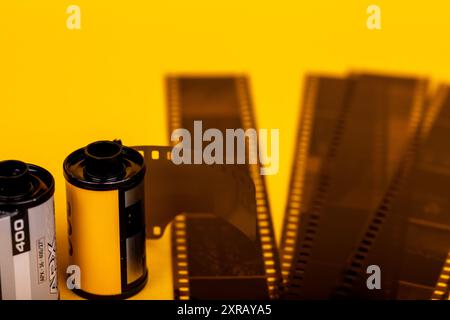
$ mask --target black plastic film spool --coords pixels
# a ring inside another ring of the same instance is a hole
[[[122,145],[120,141],[98,141],[90,144],[84,148],[79,149],[68,156],[64,162],[64,176],[68,182],[82,189],[105,191],[119,189],[128,189],[142,182],[146,169],[143,157],[139,152],[131,148]]]
[[[21,161],[13,160],[0,161],[0,210],[5,211],[9,211],[21,208],[29,208],[37,206],[49,200],[54,195],[54,180],[51,174],[46,170],[35,165],[27,164]]]

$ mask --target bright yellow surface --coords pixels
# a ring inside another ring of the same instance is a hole
[[[280,170],[277,175],[268,177],[270,198],[278,234],[281,226],[291,165],[303,75],[308,71],[339,73],[352,69],[431,76],[436,80],[450,80],[450,3],[441,0],[415,1],[370,0],[258,1],[229,0],[225,1],[191,0],[156,1],[152,0],[103,1],[97,0],[44,1],[32,0],[1,0],[0,5],[0,100],[1,145],[0,159],[16,158],[44,166],[55,175],[57,185],[56,200],[59,266],[62,273],[67,263],[65,196],[62,162],[70,152],[94,140],[120,138],[128,145],[167,144],[164,86],[163,77],[169,73],[192,73],[238,72],[250,74],[259,127],[279,128],[281,143]],[[166,235],[165,240],[152,242],[149,248],[150,283],[139,298],[171,298],[172,290],[169,254],[169,239]],[[372,32],[366,28],[366,7],[371,4],[380,5],[382,12],[382,30]],[[72,3],[81,7],[81,30],[67,30],[66,25],[66,9]],[[72,294],[63,291],[63,298]]]

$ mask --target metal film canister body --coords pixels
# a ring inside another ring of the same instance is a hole
[[[126,298],[138,292],[145,286],[147,279],[145,244],[144,187],[145,164],[142,155],[133,149],[122,146],[119,142],[99,141],[74,152],[65,160],[64,167],[67,195],[69,234],[69,248],[70,264],[79,266],[81,274],[81,288],[73,290],[81,296],[87,298]]]
[[[54,201],[54,180],[51,174],[44,169],[33,165],[28,165],[19,161],[10,160],[0,162],[0,299],[9,300],[55,300],[59,298],[57,282],[57,267],[55,237]]]

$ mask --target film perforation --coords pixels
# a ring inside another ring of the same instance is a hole
[[[175,280],[177,282],[176,286],[177,290],[176,294],[176,298],[180,300],[189,300],[190,296],[189,281],[189,275],[187,253],[188,249],[186,245],[186,218],[184,214],[176,215],[174,222],[172,230],[173,233],[172,240],[174,242],[173,249],[175,251],[176,259],[174,263],[174,269],[177,275],[178,275]]]
[[[279,269],[278,253],[276,249],[274,232],[270,215],[268,213],[268,203],[266,185],[260,173],[260,164],[249,164],[250,173],[256,188],[257,195],[264,199],[264,204],[257,204],[257,219],[259,226],[258,230],[260,234],[268,285],[269,293],[271,299],[278,298],[282,283],[282,277]],[[256,128],[250,98],[248,95],[247,79],[244,77],[237,77],[235,81],[239,102],[240,111],[243,123],[244,130]],[[247,147],[250,157],[252,153],[257,152],[254,148]]]
[[[435,288],[431,297],[431,300],[449,300],[450,298],[449,292],[450,290],[449,286],[450,282],[450,252],[449,252],[443,267],[436,284]]]
[[[292,263],[293,255],[291,254],[296,244],[296,231],[299,225],[300,208],[303,194],[304,176],[306,168],[306,158],[310,140],[313,120],[313,111],[315,94],[313,92],[317,91],[318,81],[312,77],[307,83],[307,88],[305,92],[307,95],[307,101],[304,109],[301,115],[302,127],[299,132],[298,143],[296,146],[296,154],[298,151],[298,158],[294,160],[294,163],[291,170],[293,178],[291,182],[291,192],[288,198],[288,205],[285,214],[284,224],[287,230],[295,233],[293,234],[282,233],[281,246],[281,260],[283,280],[285,284],[287,283]]]
[[[188,263],[188,249],[186,245],[186,218],[184,214],[176,215],[172,228],[172,250],[174,253],[173,266],[174,270],[175,298],[181,300],[190,300],[189,272]],[[174,77],[167,80],[171,83],[166,87],[168,88],[169,112],[169,129],[171,132],[176,129],[181,127],[181,112],[179,98],[179,84],[176,78]]]

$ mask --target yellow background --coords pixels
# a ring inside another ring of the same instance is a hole
[[[312,1],[174,0],[170,1],[138,0],[119,1],[81,0],[2,0],[0,4],[0,159],[16,158],[43,166],[54,174],[57,186],[56,199],[59,267],[61,280],[67,261],[67,248],[64,180],[62,174],[62,162],[71,151],[95,140],[121,138],[126,145],[167,144],[164,76],[170,73],[245,73],[250,75],[259,128],[280,128],[280,172],[267,178],[272,208],[278,235],[281,225],[292,159],[303,77],[306,72],[342,73],[348,70],[364,70],[427,76],[440,81],[450,79],[450,4],[442,0],[414,1],[382,0]],[[150,243],[148,250],[150,265],[150,283],[139,298],[171,298],[172,292],[168,236],[164,240]],[[366,28],[366,9],[371,3],[381,6],[382,30],[372,32]],[[81,30],[69,30],[66,26],[67,6],[75,4],[81,7]],[[72,295],[63,291],[63,299]]]

